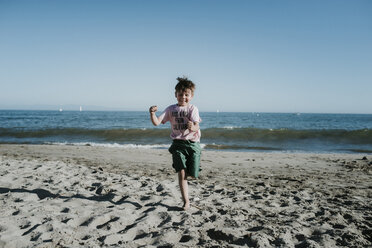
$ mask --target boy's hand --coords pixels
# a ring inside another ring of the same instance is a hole
[[[161,124],[161,120],[160,122],[159,120],[155,113],[158,109],[157,106],[151,106],[149,109],[151,122],[152,122],[154,126],[157,126]]]
[[[150,114],[151,113],[155,113],[158,109],[157,106],[151,106],[149,109]]]
[[[189,130],[193,132],[194,132],[198,131],[200,127],[199,128],[199,123],[197,122],[188,121],[187,125],[188,129]]]
[[[194,128],[195,130],[194,126],[195,127],[194,123],[192,121],[188,121],[187,126],[190,131],[195,131]]]

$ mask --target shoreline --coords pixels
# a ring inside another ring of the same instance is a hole
[[[259,153],[267,153],[304,154],[339,154],[341,155],[346,154],[367,156],[372,155],[372,150],[364,149],[360,148],[340,149],[331,151],[323,150],[307,150],[281,149],[273,147],[243,147],[239,148],[239,146],[232,148],[230,146],[222,145],[200,143],[203,151],[210,152],[218,152]],[[119,149],[128,150],[132,149],[141,150],[141,149],[148,150],[168,150],[172,143],[164,144],[161,143],[157,144],[129,144],[107,143],[83,142],[70,143],[54,142],[47,142],[45,143],[0,143],[0,145],[8,146],[56,146],[79,147],[98,147],[110,149]]]
[[[195,247],[225,246],[274,247],[278,246],[293,247],[309,247],[372,246],[372,208],[368,205],[372,200],[372,156],[367,154],[319,153],[282,153],[203,150],[201,164],[202,170],[199,180],[189,180],[192,209],[180,212],[182,203],[176,175],[171,166],[171,157],[166,149],[112,148],[89,146],[42,145],[16,145],[0,144],[0,198],[2,215],[0,219],[0,247],[108,246],[112,245],[134,247],[142,246]]]

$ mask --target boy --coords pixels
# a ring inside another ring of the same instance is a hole
[[[201,134],[199,124],[201,121],[197,107],[191,104],[190,103],[194,95],[195,86],[193,82],[184,77],[182,78],[177,78],[178,82],[175,88],[175,96],[177,100],[177,104],[168,106],[162,114],[158,117],[156,116],[157,106],[152,106],[149,110],[152,123],[156,126],[163,124],[170,120],[172,132],[170,136],[173,140],[172,144],[168,151],[172,154],[173,166],[178,174],[179,184],[182,197],[184,202],[183,209],[186,210],[190,208],[190,204],[188,196],[188,188],[187,177],[190,176],[196,178],[199,176],[201,148],[199,143]]]

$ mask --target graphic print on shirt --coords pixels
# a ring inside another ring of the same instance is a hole
[[[174,119],[175,117],[175,122],[177,123],[173,125],[173,129],[176,130],[180,130],[180,131],[188,129],[187,128],[187,119],[188,113],[186,111],[182,111],[178,112],[177,111],[173,111],[171,114]]]

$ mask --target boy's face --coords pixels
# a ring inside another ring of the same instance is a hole
[[[193,92],[189,89],[187,89],[183,91],[176,91],[175,95],[177,99],[179,107],[180,106],[187,106],[189,104],[193,97]]]

